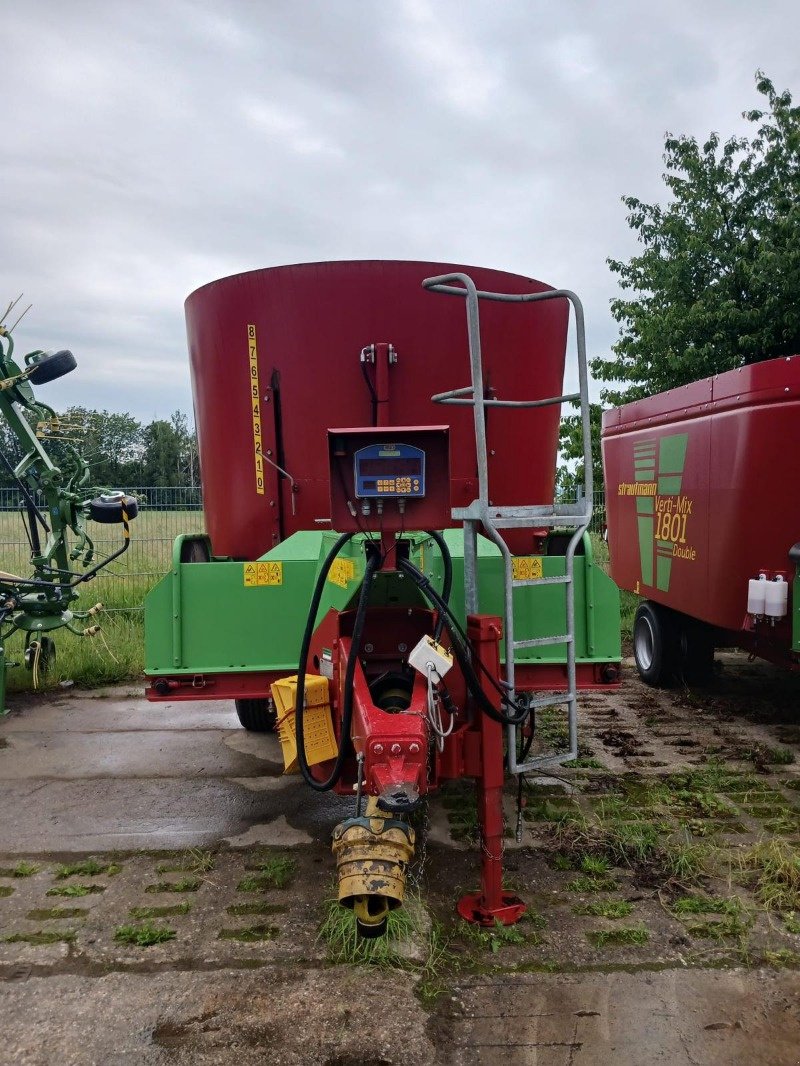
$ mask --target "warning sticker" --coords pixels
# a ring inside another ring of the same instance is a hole
[[[337,559],[333,563],[328,574],[328,581],[342,588],[346,588],[349,582],[353,580],[355,575],[355,566],[353,560],[343,559]]]
[[[245,562],[243,566],[243,582],[245,587],[273,586],[282,585],[282,562]]]
[[[512,566],[513,578],[516,580],[532,580],[541,578],[543,575],[543,566],[542,557],[538,556],[533,556],[529,557],[516,557],[512,559]]]

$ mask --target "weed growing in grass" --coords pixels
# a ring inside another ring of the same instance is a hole
[[[162,893],[177,893],[194,892],[198,891],[202,883],[201,879],[187,877],[174,882],[162,881],[146,886],[145,892],[153,894]]]
[[[246,864],[246,870],[256,871],[257,876],[246,880],[250,882],[258,882],[260,888],[270,888],[281,889],[288,886],[292,881],[296,874],[297,865],[294,859],[286,856],[273,856]],[[240,886],[238,891],[254,891],[259,889],[249,888],[244,888]]]
[[[119,926],[114,932],[114,940],[119,943],[141,947],[147,947],[174,939],[177,935],[176,931],[167,926],[157,925],[150,921],[144,921],[137,925],[131,924]]]
[[[754,879],[756,896],[767,909],[790,911],[800,909],[800,855],[785,841],[778,839],[771,839],[757,844],[744,855],[742,862],[744,869],[750,872]]]
[[[189,901],[183,901],[174,905],[147,907],[133,906],[129,912],[132,917],[138,920],[149,920],[155,918],[169,917],[187,914],[191,910],[191,905]]]
[[[611,946],[641,945],[649,941],[649,931],[643,927],[632,927],[619,929],[586,931],[587,938],[594,947],[600,948]]]
[[[159,874],[186,872],[196,874],[206,873],[214,869],[215,857],[211,852],[195,848],[188,851],[176,859],[158,864],[155,871]]]
[[[55,886],[47,891],[46,895],[51,897],[56,896],[77,898],[92,894],[98,894],[105,891],[105,886],[93,884],[89,885],[74,884],[72,885]]]
[[[84,917],[88,914],[87,910],[80,908],[53,908],[33,909],[27,913],[27,919],[36,921],[58,920],[71,918]]]
[[[602,917],[609,919],[618,919],[626,917],[633,912],[633,905],[627,902],[618,900],[608,900],[604,901],[598,901],[573,907],[573,913],[580,915],[586,915]]]
[[[76,932],[69,930],[61,932],[41,930],[29,933],[17,933],[1,937],[3,943],[24,943],[36,946],[40,946],[58,943],[69,943],[75,940]]]
[[[73,876],[93,877],[103,874],[113,876],[119,873],[123,867],[115,863],[103,862],[92,858],[69,864],[60,865],[55,872],[56,879],[66,879]]]
[[[247,943],[261,942],[271,940],[278,936],[280,931],[277,927],[264,924],[261,924],[239,929],[229,928],[223,928],[218,931],[218,939],[234,940]]]
[[[20,860],[14,867],[0,869],[0,877],[5,878],[25,878],[33,875],[40,871],[40,867],[24,860]]]
[[[800,934],[800,918],[797,917],[794,912],[791,912],[784,916],[785,927],[787,931],[792,934]]]

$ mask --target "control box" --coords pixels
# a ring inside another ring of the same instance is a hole
[[[445,426],[427,427],[381,427],[334,429],[328,431],[332,528],[339,532],[364,532],[374,534],[445,528],[451,525],[449,450],[449,429]]]

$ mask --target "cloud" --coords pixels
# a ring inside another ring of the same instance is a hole
[[[191,407],[182,302],[193,288],[228,273],[281,263],[352,257],[443,259],[513,270],[576,289],[586,302],[590,352],[607,352],[617,333],[607,307],[616,290],[605,257],[627,258],[636,250],[619,197],[659,198],[663,132],[741,132],[740,112],[754,103],[753,71],[762,66],[780,86],[800,91],[797,6],[787,0],[754,7],[740,0],[646,5],[631,2],[544,4],[513,0],[493,7],[479,0],[401,0],[390,6],[346,0],[271,0],[270,4],[191,2],[40,2],[10,8],[4,17],[4,121],[0,168],[4,217],[0,301],[23,290],[35,305],[17,333],[21,349],[73,347],[80,370],[51,388],[53,402],[106,406],[148,418]]]

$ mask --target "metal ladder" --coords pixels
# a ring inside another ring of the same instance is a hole
[[[452,519],[463,522],[465,601],[467,614],[478,613],[477,538],[479,527],[499,549],[504,563],[504,629],[506,653],[506,688],[511,702],[516,698],[514,652],[519,649],[565,643],[567,648],[567,689],[558,695],[529,698],[530,710],[547,706],[568,706],[569,752],[534,756],[518,763],[519,726],[507,725],[508,771],[517,775],[577,758],[577,697],[575,651],[574,552],[591,520],[593,493],[587,369],[583,307],[575,292],[561,289],[527,294],[506,294],[478,290],[471,277],[461,272],[424,279],[422,284],[427,291],[465,297],[472,384],[432,396],[433,403],[473,406],[478,472],[478,496],[468,507],[452,509]],[[584,468],[583,500],[575,504],[490,506],[486,432],[486,409],[490,407],[509,408],[537,408],[579,400],[581,413]],[[485,395],[481,350],[479,303],[481,299],[515,303],[528,303],[567,298],[575,313],[579,392],[532,400],[487,399]],[[562,527],[573,530],[566,552],[565,576],[514,579],[512,554],[500,534],[499,529],[536,526]],[[566,595],[566,633],[521,640],[514,640],[514,589],[522,586],[564,584]]]

